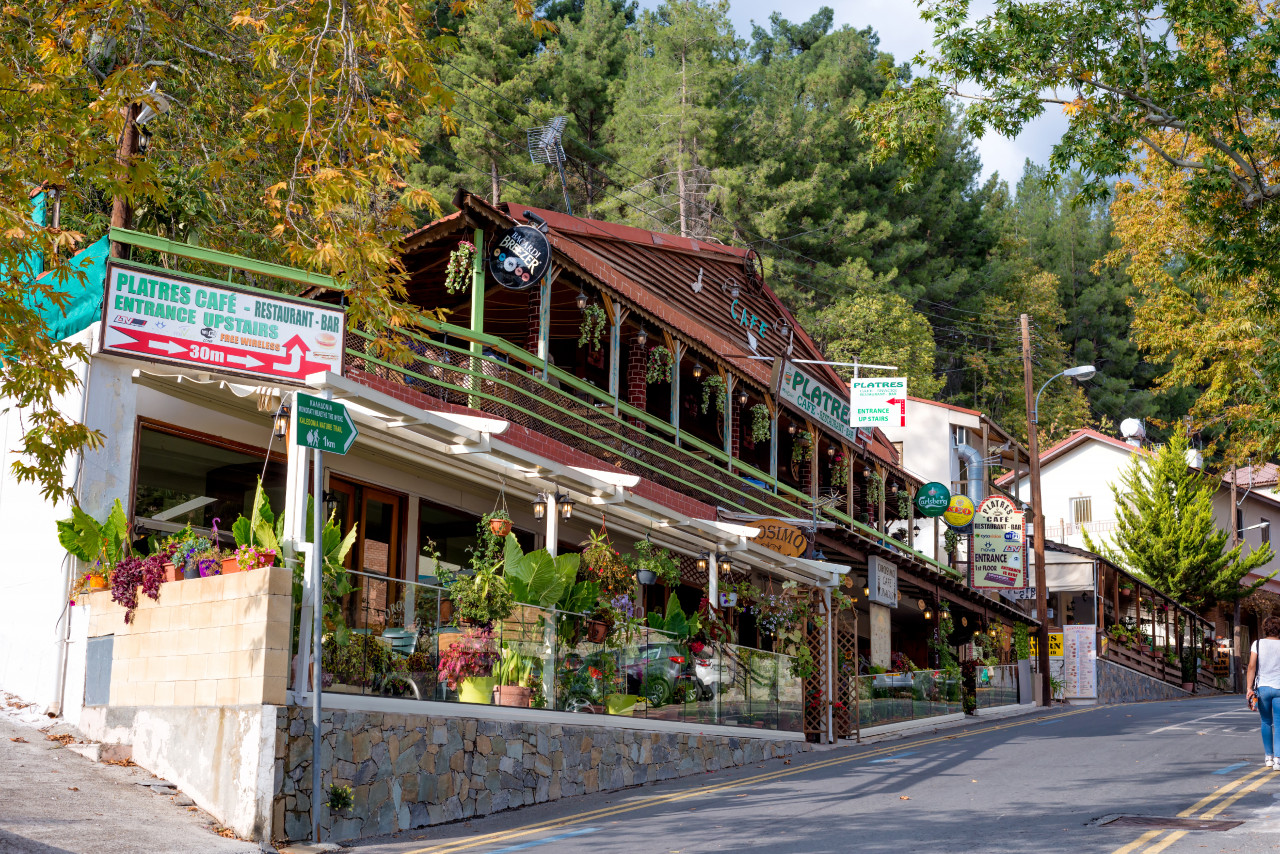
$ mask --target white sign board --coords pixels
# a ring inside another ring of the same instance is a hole
[[[342,310],[259,292],[209,284],[147,269],[112,262],[108,267],[103,319],[104,327],[103,350],[148,359],[285,382],[302,383],[308,375],[328,371],[341,374],[345,316]]]
[[[1063,625],[1063,692],[1065,697],[1078,698],[1096,698],[1096,625]]]
[[[870,592],[869,601],[893,608],[898,605],[898,580],[896,566],[883,558],[873,556],[868,559],[868,584]]]
[[[972,540],[972,587],[982,589],[1017,589],[1027,587],[1025,552],[1026,545],[1025,528],[1025,514],[1019,510],[1004,496],[996,495],[987,498],[980,503],[974,516]]]
[[[783,365],[782,376],[778,391],[780,398],[789,402],[816,422],[855,445],[866,445],[869,439],[858,429],[850,424],[850,407],[843,396],[789,362]]]
[[[850,380],[850,390],[849,425],[864,428],[899,426],[906,427],[905,409],[907,400],[906,378],[856,378]]]

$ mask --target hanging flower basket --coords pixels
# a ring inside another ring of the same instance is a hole
[[[586,629],[587,627],[586,636],[588,642],[600,644],[604,642],[608,636],[609,627],[606,623],[601,621],[592,620],[587,622]]]
[[[489,520],[489,528],[493,535],[499,537],[504,538],[512,532],[512,520],[504,518],[495,517]]]
[[[646,371],[646,383],[651,384],[659,382],[670,382],[672,378],[672,372],[674,361],[671,351],[663,345],[657,345],[649,350]]]
[[[476,248],[472,242],[463,240],[459,242],[457,246],[451,253],[446,267],[445,284],[446,290],[452,294],[466,290],[470,284],[470,280]]]

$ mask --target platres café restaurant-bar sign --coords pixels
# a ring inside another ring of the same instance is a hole
[[[341,374],[344,333],[344,312],[257,291],[211,285],[112,262],[107,271],[107,290],[104,302],[104,333],[103,350],[147,359],[204,367],[219,372],[298,382],[311,374],[328,371]]]

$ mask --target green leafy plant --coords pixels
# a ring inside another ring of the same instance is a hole
[[[475,245],[470,241],[462,240],[451,253],[446,266],[445,281],[446,290],[451,294],[467,290],[471,283],[472,270],[476,249]]]
[[[753,442],[760,443],[771,441],[771,419],[768,406],[762,403],[753,405],[750,410],[752,416],[751,429],[751,437]]]
[[[525,554],[514,535],[507,535],[504,554],[504,575],[508,587],[516,602],[544,608],[559,607],[576,585],[576,578],[580,563],[580,555],[571,553],[552,557],[545,548]]]
[[[684,642],[697,635],[700,627],[700,622],[697,614],[687,615],[680,606],[677,596],[673,592],[668,599],[664,613],[653,611],[647,615],[647,621],[649,628],[671,634],[679,641]]]
[[[352,808],[353,804],[353,792],[351,787],[345,785],[331,784],[328,791],[328,796],[327,805],[333,812],[343,812]]]
[[[831,466],[831,486],[837,488],[843,488],[848,486],[848,467],[846,458],[843,451],[837,451],[832,459]]]
[[[580,336],[577,346],[582,347],[590,346],[592,350],[599,350],[602,336],[608,324],[607,314],[601,306],[593,304],[586,307],[583,311],[583,319],[580,328]]]
[[[646,367],[646,383],[651,384],[659,382],[671,382],[674,363],[673,355],[669,349],[661,344],[649,349]]]
[[[944,533],[944,545],[946,554],[950,556],[955,554],[959,541],[959,536],[954,529],[948,527]]]
[[[877,506],[884,496],[884,482],[882,477],[878,472],[872,471],[867,474],[867,498],[869,503]]]
[[[792,462],[798,462],[808,460],[812,458],[813,444],[810,434],[806,432],[797,435],[793,443],[792,450]]]
[[[1050,674],[1050,681],[1051,695],[1053,699],[1062,699],[1063,692],[1065,684],[1063,680]]]
[[[1013,632],[1013,638],[1015,653],[1017,660],[1030,660],[1030,634],[1028,626],[1024,623],[1019,622],[1014,625]]]
[[[86,564],[100,567],[107,572],[129,553],[128,532],[128,520],[120,500],[116,498],[105,520],[99,523],[77,505],[72,506],[72,518],[57,522],[58,539],[63,548],[71,555]]]
[[[900,519],[911,521],[913,516],[912,505],[912,498],[909,492],[905,489],[900,489],[896,492],[898,508],[898,515]]]
[[[531,659],[504,645],[500,652],[500,658],[493,668],[491,675],[497,680],[497,684],[512,686],[527,686],[533,673],[533,664]]]
[[[598,582],[601,597],[611,599],[616,596],[630,593],[635,585],[632,570],[613,547],[603,527],[598,531],[590,532],[588,541],[582,552],[582,559],[579,569],[579,579]]]
[[[498,573],[499,563],[476,570],[469,575],[455,577],[448,589],[455,608],[455,624],[464,621],[481,626],[490,626],[509,617],[515,608],[515,599],[504,576]]]
[[[349,632],[341,639],[336,632],[328,632],[322,638],[322,663],[325,676],[332,675],[334,681],[351,685],[367,687],[377,684],[393,669],[393,657],[390,644],[381,638],[368,634]]]
[[[724,378],[717,374],[711,374],[704,379],[702,385],[702,400],[700,412],[705,415],[713,405],[716,412],[720,414],[724,414],[727,397],[727,386]]]
[[[646,539],[634,542],[632,555],[628,556],[627,561],[635,572],[643,570],[653,572],[661,582],[669,586],[677,585],[680,581],[680,567],[668,550]]]

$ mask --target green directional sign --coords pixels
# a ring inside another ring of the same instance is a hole
[[[358,431],[346,408],[343,404],[299,392],[296,396],[296,445],[329,453],[346,454],[354,442]]]

